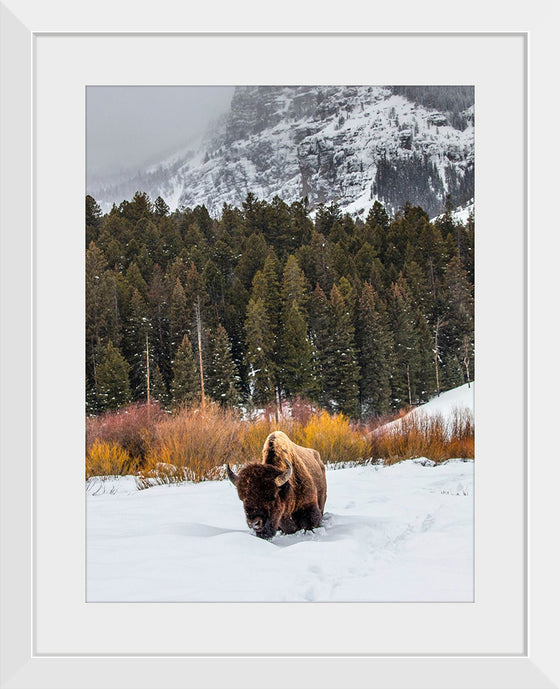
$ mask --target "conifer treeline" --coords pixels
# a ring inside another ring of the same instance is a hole
[[[311,221],[306,200],[288,205],[277,197],[266,203],[249,194],[240,209],[224,205],[220,219],[212,219],[204,206],[171,212],[161,197],[153,203],[141,192],[104,215],[92,196],[86,197],[86,350],[87,412],[91,414],[146,398],[149,378],[151,398],[169,408],[184,402],[196,402],[201,394],[195,307],[200,313],[205,394],[223,404],[259,407],[301,395],[331,410],[339,410],[354,417],[386,413],[401,406],[425,401],[433,394],[474,379],[474,219],[463,225],[453,221],[449,199],[446,213],[432,224],[424,209],[407,204],[391,219],[377,201],[364,222],[342,214],[337,205],[320,206]]]

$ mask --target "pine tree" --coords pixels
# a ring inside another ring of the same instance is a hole
[[[350,318],[353,323],[355,322],[356,302],[356,293],[350,281],[346,277],[342,277],[337,283],[337,288],[347,308]]]
[[[329,244],[325,236],[313,230],[309,244],[300,248],[297,253],[299,262],[309,283],[314,286],[318,284],[325,293],[329,293],[334,280],[333,272],[329,262],[330,249]]]
[[[158,196],[154,203],[154,211],[155,215],[160,216],[165,216],[169,215],[169,211],[170,211],[169,207],[166,203],[161,196]]]
[[[126,278],[128,285],[132,288],[136,288],[143,297],[147,298],[148,291],[148,287],[146,282],[143,277],[137,264],[134,260],[130,264],[126,272]]]
[[[346,276],[351,276],[356,274],[357,270],[354,258],[348,251],[347,247],[340,241],[330,247],[330,265],[337,281]]]
[[[424,271],[431,289],[434,299],[438,298],[438,287],[441,282],[445,265],[445,243],[438,228],[427,222],[422,224],[421,230],[417,242],[418,247],[416,259]]]
[[[383,206],[377,200],[370,210],[366,219],[366,227],[365,238],[372,246],[378,256],[384,260],[387,246],[387,234],[390,222],[389,218]]]
[[[315,231],[328,237],[334,225],[342,219],[342,214],[339,205],[333,201],[328,207],[321,203],[317,208],[315,220]]]
[[[308,334],[307,293],[307,285],[304,274],[299,265],[295,256],[289,255],[284,269],[280,296],[281,300],[281,315],[277,341],[278,379],[284,393],[291,398],[297,395],[309,396],[313,389],[313,348]]]
[[[183,249],[183,242],[179,230],[172,218],[162,214],[158,219],[158,228],[160,236],[161,256],[161,262],[162,268],[166,269],[168,265],[171,265],[175,257],[179,255]]]
[[[244,219],[244,224],[247,230],[248,235],[253,233],[262,231],[263,224],[262,213],[263,203],[250,191],[242,204]]]
[[[97,241],[102,223],[102,209],[92,196],[87,195],[85,204],[86,206],[86,247],[89,247],[91,242]]]
[[[149,288],[149,295],[150,317],[153,329],[153,350],[155,362],[159,366],[165,381],[170,380],[171,374],[171,370],[169,346],[169,307],[168,303],[169,297],[168,285],[163,272],[159,265],[155,264]]]
[[[192,310],[187,303],[185,291],[178,277],[177,278],[170,298],[169,321],[169,329],[170,337],[169,342],[171,351],[176,351],[182,340],[185,334],[190,333],[190,328],[192,317]]]
[[[153,206],[149,197],[145,192],[137,191],[134,195],[132,201],[126,205],[126,210],[123,210],[123,214],[128,219],[136,223],[143,218],[150,217],[153,211]]]
[[[393,403],[397,408],[414,402],[416,398],[415,375],[418,369],[418,339],[415,320],[415,312],[410,294],[405,279],[401,278],[398,282],[392,284],[390,292],[389,309],[390,324],[394,339],[394,346],[395,366],[392,381],[392,387]]]
[[[253,404],[263,406],[275,400],[276,394],[276,366],[274,362],[273,338],[264,303],[261,298],[249,300],[245,324],[245,333],[246,351],[245,360],[248,370],[248,381]]]
[[[199,401],[200,397],[200,379],[195,360],[192,345],[187,335],[184,336],[173,360],[173,378],[171,388],[171,393],[174,405],[189,404],[193,404]]]
[[[116,299],[116,286],[113,273],[108,270],[105,256],[99,247],[92,241],[86,255],[86,386],[89,391],[88,398],[89,410],[95,411],[94,399],[97,386],[97,369],[99,362],[99,352],[103,352],[109,340],[120,341],[120,324]]]
[[[185,254],[187,258],[187,263],[192,263],[200,270],[202,269],[208,257],[207,244],[198,224],[197,223],[193,223],[188,226],[183,237],[183,241],[185,249]]]
[[[355,263],[357,274],[362,281],[365,281],[369,279],[373,262],[376,257],[376,252],[372,245],[366,241],[362,243],[356,254]]]
[[[330,336],[326,354],[326,358],[324,374],[324,393],[333,408],[351,416],[356,416],[358,412],[358,387],[359,373],[354,338],[354,328],[348,307],[335,284],[331,291],[329,307],[330,317]]]
[[[474,215],[471,213],[462,232],[463,236],[464,250],[463,265],[467,273],[470,284],[474,284],[474,246],[475,238],[474,233],[475,229],[474,224]]]
[[[188,270],[188,266],[183,259],[182,255],[175,257],[168,269],[167,277],[170,285],[175,285],[178,278],[182,285],[186,284],[186,279]]]
[[[152,336],[152,326],[147,302],[135,287],[130,301],[128,315],[124,327],[123,350],[130,367],[130,380],[133,400],[145,400],[147,396],[147,371],[146,344]],[[154,370],[157,364],[153,358],[154,346],[148,346],[152,356],[151,366]]]
[[[292,227],[292,219],[288,205],[277,196],[275,196],[270,204],[262,202],[263,232],[266,240],[278,253],[282,259],[294,246],[294,241]]]
[[[461,373],[461,377],[467,378],[467,366],[469,370],[469,379],[472,380],[472,371],[474,363],[474,302],[471,285],[466,272],[461,265],[459,257],[453,257],[447,266],[443,285],[446,323],[443,334],[444,351],[447,356],[448,365],[453,369],[455,365],[455,360],[465,362],[465,367]],[[448,386],[451,379],[455,380],[457,376],[448,374],[445,379]]]
[[[278,379],[284,393],[290,398],[300,395],[307,397],[311,396],[314,388],[313,373],[313,348],[308,333],[308,327],[306,315],[294,299],[290,305],[285,305],[282,318],[282,325],[279,336],[278,347],[279,354],[278,358],[279,362]]]
[[[205,280],[193,262],[191,263],[187,271],[185,280],[184,291],[187,305],[194,305],[199,298],[200,300],[202,308],[204,308],[209,300],[205,290]]]
[[[232,357],[230,341],[225,328],[219,324],[212,339],[212,351],[210,364],[207,371],[207,384],[208,392],[211,397],[222,405],[227,406],[235,405],[240,401],[240,397],[238,388],[239,384],[239,377]]]
[[[146,250],[146,252],[152,267],[154,264],[163,265],[166,261],[163,251],[161,235],[158,227],[149,217],[142,217],[137,223],[134,229],[135,236],[139,237]],[[142,272],[142,266],[139,262],[139,266]]]
[[[271,250],[265,260],[262,270],[257,271],[253,279],[251,296],[255,299],[260,298],[263,300],[271,328],[276,338],[280,325],[281,307],[280,286],[278,277],[280,268],[279,263],[273,250]]]
[[[281,300],[284,307],[290,307],[293,302],[301,309],[305,309],[307,304],[307,286],[305,276],[299,265],[295,256],[291,254],[287,259],[283,274],[281,290]]]
[[[292,242],[289,250],[293,251],[309,242],[313,228],[313,224],[309,217],[309,203],[307,197],[301,201],[293,202],[290,207],[290,212],[292,220]]]
[[[441,369],[442,375],[442,389],[451,389],[463,385],[465,381],[461,364],[460,364],[458,356],[451,351],[449,351],[444,355]]]
[[[128,374],[130,367],[118,349],[114,347],[113,343],[109,341],[103,355],[103,357],[97,368],[97,398],[100,410],[107,410],[116,409],[130,402],[131,394]]]
[[[150,397],[152,401],[158,401],[165,409],[170,405],[170,396],[161,372],[159,367],[156,363],[155,369],[150,369]]]
[[[434,359],[434,345],[429,324],[420,309],[416,309],[415,322],[417,344],[417,348],[414,377],[416,402],[419,403],[427,402],[437,391],[435,376]]]
[[[372,286],[366,282],[363,288],[358,311],[358,322],[357,339],[359,347],[359,359],[361,375],[360,380],[360,397],[363,409],[367,413],[380,415],[387,414],[391,407],[391,378],[393,363],[393,345],[387,322],[386,315]]]
[[[246,240],[243,252],[235,269],[235,275],[241,282],[246,290],[250,290],[255,273],[263,268],[268,252],[268,248],[263,235],[259,233],[255,233]]]
[[[403,273],[414,304],[428,319],[432,319],[436,305],[433,294],[425,274],[420,265],[415,261],[411,261],[405,265]]]
[[[311,297],[309,306],[310,320],[310,333],[313,350],[313,362],[315,386],[316,390],[314,397],[324,408],[330,404],[325,384],[329,363],[329,350],[331,339],[331,330],[329,306],[329,301],[321,287],[317,285]]]
[[[92,242],[86,254],[86,331],[88,338],[92,339],[95,346],[112,336],[117,335],[112,330],[114,303],[114,296],[106,258],[100,248]]]

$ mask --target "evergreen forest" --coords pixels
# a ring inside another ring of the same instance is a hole
[[[336,203],[321,205],[312,214],[306,199],[288,204],[276,197],[267,203],[249,192],[240,209],[224,205],[220,217],[212,219],[204,206],[171,211],[160,196],[154,201],[141,191],[104,214],[92,196],[86,196],[86,411],[89,416],[151,398],[166,409],[199,404],[203,396],[220,404],[251,410],[303,398],[324,409],[358,420],[387,414],[474,379],[474,217],[463,224],[453,220],[451,201],[448,197],[444,213],[432,223],[423,208],[406,203],[392,218],[377,201],[363,222],[343,213]]]

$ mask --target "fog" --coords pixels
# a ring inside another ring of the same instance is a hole
[[[210,122],[229,109],[234,87],[224,86],[88,86],[86,93],[86,120],[87,174],[88,182],[105,179],[126,172],[135,172],[143,166],[160,161],[180,149],[188,146],[191,141],[205,132]]]

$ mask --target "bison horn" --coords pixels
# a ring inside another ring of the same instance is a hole
[[[292,466],[290,462],[285,458],[286,465],[287,463],[287,468],[280,476],[276,477],[275,481],[276,485],[280,487],[286,483],[290,478],[292,474]]]
[[[230,467],[228,463],[227,465],[227,474],[229,479],[234,486],[238,485],[237,484],[238,477],[233,471]]]

